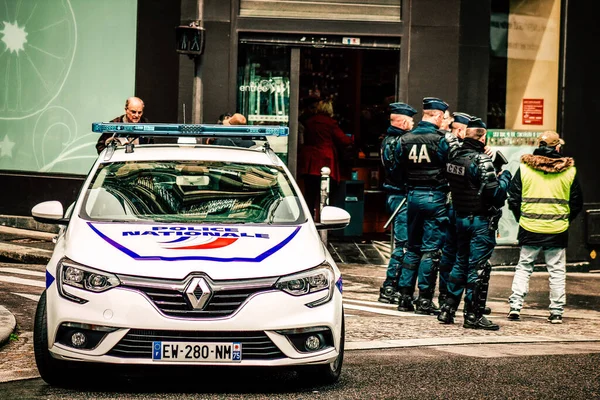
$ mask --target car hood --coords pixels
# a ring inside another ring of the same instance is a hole
[[[316,229],[308,223],[291,226],[151,224],[91,222],[73,219],[65,237],[65,254],[72,260],[97,269],[118,274],[176,279],[181,279],[192,273],[205,273],[213,279],[242,279],[285,275],[317,266],[326,259],[325,249]]]

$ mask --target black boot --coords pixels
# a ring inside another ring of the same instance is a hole
[[[440,306],[440,310],[445,303],[446,303],[447,297],[447,293],[443,292],[440,292],[438,298],[438,303]]]
[[[400,287],[400,296],[399,300],[398,311],[410,312],[414,311],[413,299],[411,290],[412,289],[404,287]]]
[[[396,288],[395,282],[393,285],[385,285],[380,288],[380,294],[378,300],[380,302],[388,304],[398,304],[399,302],[400,293]]]
[[[437,318],[441,322],[445,324],[453,324],[456,310],[457,306],[457,302],[451,297],[447,297],[445,303],[441,307],[441,311]]]
[[[479,316],[473,313],[468,312],[465,316],[464,322],[463,324],[463,328],[475,329],[490,330],[494,331],[499,330],[499,325],[495,324],[489,320],[483,315]]]
[[[418,299],[416,300],[416,304],[415,313],[423,315],[437,315],[440,313],[440,309],[434,304],[430,297],[422,294],[420,294]]]

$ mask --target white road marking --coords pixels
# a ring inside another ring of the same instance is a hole
[[[4,267],[0,267],[0,272],[7,273],[12,273],[16,274],[34,276],[45,277],[45,273],[43,272],[35,271],[24,269],[16,268]]]
[[[15,295],[16,295],[38,302],[41,296],[32,294],[20,293],[11,293]]]
[[[394,311],[371,307],[366,307],[358,305],[355,305],[344,302],[344,308],[349,309],[369,312],[379,314],[392,316],[415,317],[423,317],[432,318],[432,316],[427,315],[423,315],[407,312]]]
[[[34,286],[38,287],[45,288],[46,286],[45,282],[43,281],[20,278],[9,276],[0,276],[0,282],[14,283],[23,285]]]
[[[399,306],[396,304],[391,304],[383,303],[376,301],[368,301],[353,299],[348,299],[344,298],[343,300],[344,302],[348,302],[366,305],[375,305],[388,308],[393,308],[395,309]]]

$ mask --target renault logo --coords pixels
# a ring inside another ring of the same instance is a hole
[[[194,309],[203,309],[207,303],[212,293],[211,289],[205,279],[200,277],[192,279],[185,292],[189,301]]]

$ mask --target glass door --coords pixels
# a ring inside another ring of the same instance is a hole
[[[249,125],[271,125],[290,126],[291,66],[291,57],[292,49],[287,46],[280,46],[246,43],[239,43],[237,90],[237,97],[238,111],[245,115]],[[269,142],[275,151],[289,166],[290,162],[289,154],[293,154],[288,146],[294,135],[290,128],[290,137],[269,138]]]

